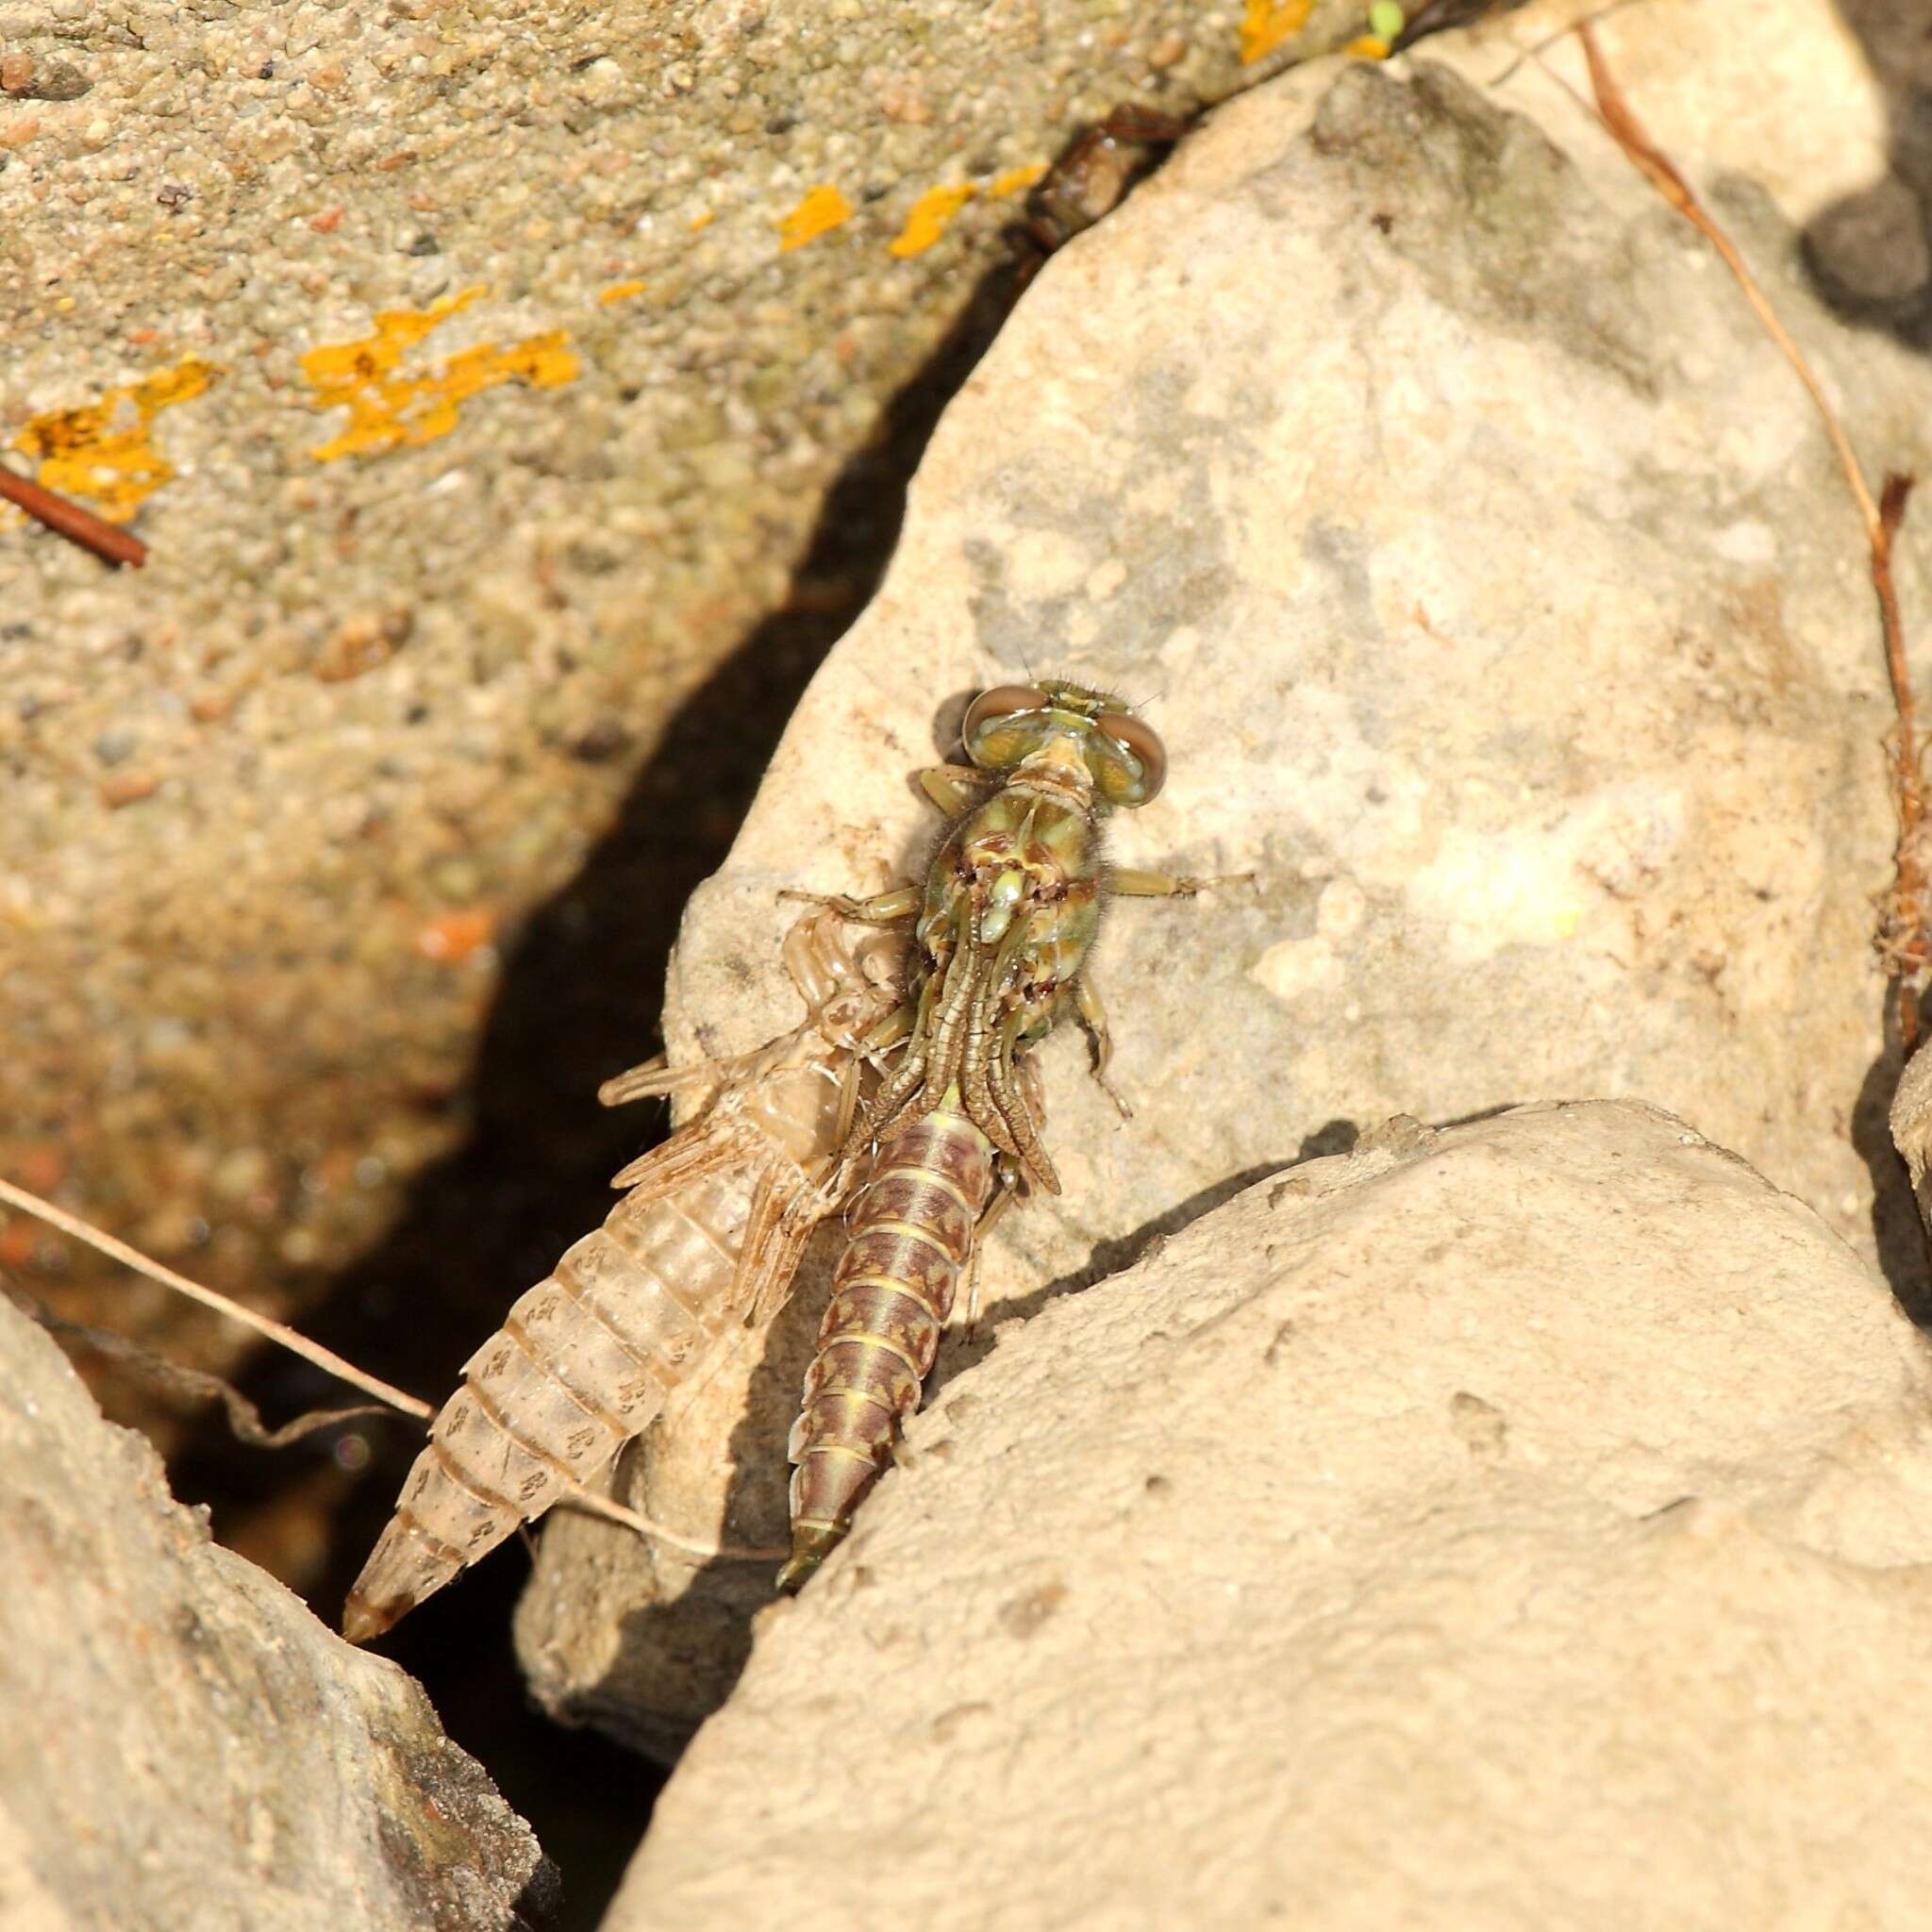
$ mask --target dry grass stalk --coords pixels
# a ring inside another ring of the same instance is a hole
[[[1915,708],[1907,662],[1901,615],[1891,570],[1892,548],[1914,478],[1891,473],[1874,498],[1841,423],[1802,352],[1785,328],[1733,242],[1702,205],[1678,169],[1651,141],[1607,66],[1590,22],[1576,27],[1587,63],[1599,119],[1626,157],[1675,210],[1706,238],[1728,268],[1752,309],[1799,378],[1818,411],[1865,528],[1870,574],[1878,605],[1886,660],[1897,722],[1891,756],[1897,828],[1893,877],[1876,940],[1894,989],[1903,1051],[1908,1058],[1920,1042],[1918,997],[1932,963],[1932,935],[1926,924],[1925,803],[1919,759]]]
[[[427,1404],[361,1370],[325,1347],[277,1322],[172,1271],[131,1247],[11,1182],[0,1178],[0,1201],[28,1214],[174,1291],[241,1323],[320,1368],[402,1412],[426,1422],[434,1413]]]
[[[425,1423],[434,1419],[430,1405],[381,1380],[300,1333],[170,1269],[85,1222],[11,1182],[0,1178],[0,1202],[28,1214],[174,1291],[237,1321],[303,1358],[372,1395],[390,1407]],[[691,1538],[580,1485],[560,1504],[598,1515],[701,1559],[779,1560],[790,1552],[780,1549],[741,1548]],[[193,1372],[175,1370],[175,1374],[210,1385],[199,1391],[240,1401],[257,1424],[257,1434],[243,1421],[236,1430],[245,1440],[275,1447],[318,1426],[369,1411],[341,1411],[323,1417],[307,1416],[274,1432],[262,1431],[250,1405],[216,1378],[193,1376]],[[228,1404],[231,1422],[237,1418],[233,1401]],[[96,1346],[104,1338],[89,1338]]]

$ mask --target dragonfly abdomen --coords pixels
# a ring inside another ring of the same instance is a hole
[[[853,1230],[841,1258],[791,1441],[793,1554],[779,1580],[781,1588],[797,1589],[846,1533],[852,1514],[890,1458],[903,1418],[916,1408],[994,1181],[992,1144],[966,1114],[954,1089],[933,1111],[889,1131],[879,1144],[871,1180],[853,1209]]]
[[[617,1204],[604,1225],[570,1247],[550,1276],[519,1297],[499,1330],[464,1364],[462,1384],[439,1414],[386,1530],[349,1595],[344,1624],[354,1641],[366,1641],[559,1498],[594,1482],[625,1442],[647,1427],[724,1317],[724,1303],[746,1207],[739,1175],[711,1174],[680,1197],[653,1200],[644,1188]],[[704,1282],[677,1263],[700,1254],[717,1279]]]

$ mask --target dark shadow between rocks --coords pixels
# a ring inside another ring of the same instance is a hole
[[[1922,0],[1837,0],[1838,9],[1863,53],[1884,99],[1889,124],[1889,169],[1879,177],[1824,208],[1807,224],[1802,242],[1806,270],[1823,302],[1852,325],[1884,330],[1921,353],[1932,348],[1932,57],[1928,57],[1927,22]]]
[[[1883,1004],[1884,1046],[1867,1073],[1854,1106],[1850,1126],[1851,1143],[1870,1174],[1873,1189],[1872,1226],[1879,1267],[1904,1312],[1921,1328],[1932,1327],[1932,1260],[1907,1169],[1890,1133],[1890,1113],[1904,1068],[1895,991],[1888,986]],[[1921,1001],[1922,1032],[1927,1023],[1928,1002]]]

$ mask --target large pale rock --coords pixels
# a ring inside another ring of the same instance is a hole
[[[981,1286],[994,1309],[1036,1307],[1042,1286],[1104,1274],[1148,1230],[1184,1222],[1233,1176],[1348,1141],[1356,1125],[1400,1110],[1438,1123],[1541,1095],[1639,1094],[1683,1108],[1871,1253],[1874,1189],[1853,1138],[1854,1112],[1880,1050],[1881,991],[1869,939],[1892,839],[1879,741],[1890,718],[1860,529],[1815,410],[1705,242],[1662,204],[1559,80],[1585,85],[1574,44],[1527,58],[1559,21],[1535,8],[1390,66],[1318,63],[1226,107],[1121,212],[1051,263],[947,416],[928,451],[888,583],[809,690],[728,865],[693,901],[673,973],[675,1053],[750,1046],[795,1017],[777,966],[781,887],[870,889],[918,865],[934,829],[907,775],[949,748],[964,692],[1035,671],[1071,671],[1147,702],[1173,756],[1166,794],[1118,827],[1121,858],[1257,874],[1193,905],[1122,905],[1098,947],[1131,1124],[1083,1074],[1075,1039],[1046,1048],[1051,1142],[1066,1192],[1008,1220],[988,1250]],[[1932,368],[1834,320],[1797,269],[1797,227],[1884,163],[1883,103],[1826,0],[1762,12],[1666,3],[1614,14],[1599,30],[1635,106],[1744,248],[1874,465],[1932,467]],[[699,1717],[744,1649],[741,1613],[770,1584],[746,1565],[692,1566],[582,1519],[552,1528],[520,1632],[532,1681],[553,1708],[639,1727]],[[682,1528],[755,1545],[782,1540],[782,1454],[808,1306],[781,1339],[724,1368],[641,1457],[634,1499]],[[1921,545],[1900,557],[1907,613],[1927,608]]]
[[[158,1458],[141,1437],[105,1424],[58,1348],[0,1299],[0,1922],[11,1928],[139,1928],[151,1932],[339,1932],[344,1927],[477,1932],[518,1924],[518,1899],[552,1886],[535,1840],[475,1763],[443,1735],[423,1691],[398,1668],[343,1644],[278,1583],[209,1541],[205,1522],[170,1500]]]
[[[1670,1115],[1626,1102],[1530,1108],[1436,1135],[1398,1120],[1356,1149],[1259,1183],[1130,1271],[1002,1332],[996,1353],[940,1394],[840,1555],[796,1603],[767,1613],[741,1685],[684,1757],[608,1923],[609,1932],[703,1932],[769,1920],[829,1931],[889,1917],[936,1932],[1028,1926],[1543,1927],[1922,1925],[1932,1847],[1902,1824],[1932,1800],[1924,1740],[1932,1722],[1932,1373],[1883,1283],[1800,1204]]]

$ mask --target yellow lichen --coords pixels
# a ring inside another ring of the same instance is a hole
[[[701,231],[714,220],[714,211],[707,209],[692,217],[689,224],[689,231],[693,232]]]
[[[900,259],[921,255],[937,242],[955,215],[977,192],[972,184],[963,183],[929,189],[913,203],[899,236],[889,245],[889,254]]]
[[[1390,52],[1390,43],[1379,36],[1371,34],[1357,37],[1340,49],[1343,56],[1376,60],[1387,58]]]
[[[604,289],[597,297],[601,305],[609,305],[628,299],[643,292],[647,285],[643,280],[629,279],[617,282]]]
[[[1015,167],[996,175],[989,185],[987,192],[994,196],[1005,197],[1030,188],[1043,176],[1047,170],[1045,162],[1036,162]]]
[[[1313,0],[1246,0],[1244,15],[1239,32],[1240,60],[1250,65],[1273,52],[1306,25],[1312,10]]]
[[[213,365],[192,357],[132,384],[108,391],[98,403],[35,415],[14,440],[13,446],[36,463],[37,481],[58,493],[92,499],[108,522],[125,523],[146,497],[175,475],[174,468],[152,445],[149,433],[158,411],[202,394],[222,372]]]
[[[780,252],[789,252],[804,245],[850,219],[854,208],[837,187],[830,184],[822,184],[811,189],[780,223]]]
[[[301,357],[302,374],[317,392],[310,404],[317,410],[348,409],[348,425],[339,435],[309,452],[319,461],[421,445],[446,435],[457,426],[460,406],[475,393],[515,379],[541,389],[569,383],[580,371],[563,330],[542,332],[504,347],[483,342],[451,357],[420,375],[398,373],[403,354],[485,291],[474,288],[440,299],[425,310],[378,310],[374,333],[352,342],[317,346]]]

